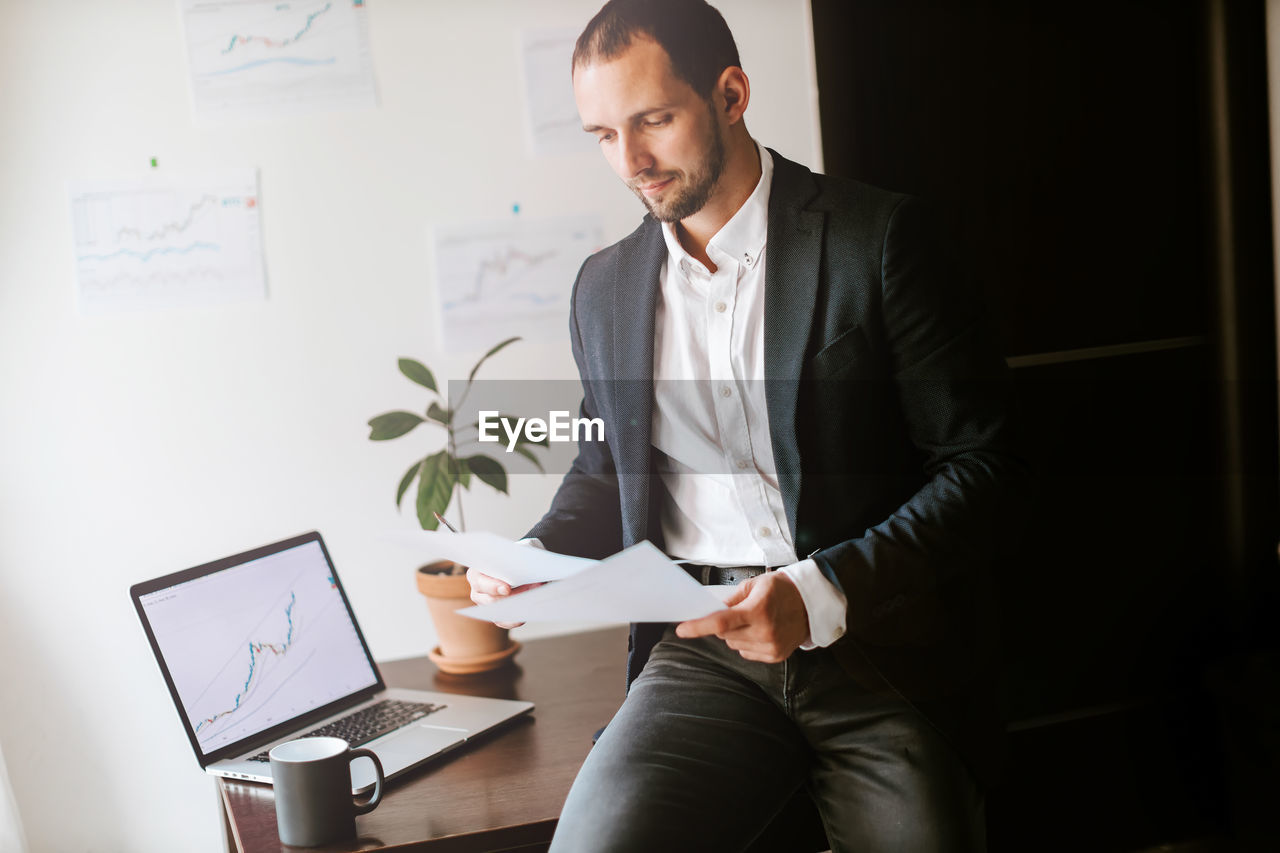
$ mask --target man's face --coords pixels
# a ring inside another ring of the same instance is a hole
[[[637,195],[657,220],[675,222],[693,215],[703,208],[715,191],[726,160],[724,140],[712,106],[675,74],[665,50],[650,38],[639,37],[619,57],[578,67],[573,74],[575,97],[584,128],[595,136],[610,166]]]

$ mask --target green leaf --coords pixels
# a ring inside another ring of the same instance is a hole
[[[412,465],[408,470],[402,479],[399,485],[396,498],[396,503],[398,508],[401,506],[403,497],[412,481],[417,475],[420,469],[421,464],[421,460]]]
[[[496,460],[484,455],[474,455],[466,459],[469,468],[480,480],[504,494],[508,493],[506,469]]]
[[[439,393],[433,374],[425,365],[413,359],[401,358],[398,362],[401,372],[412,381],[427,388],[432,391]]]
[[[371,428],[370,440],[385,440],[397,438],[407,433],[425,420],[421,417],[409,412],[396,411],[376,416],[367,423]]]
[[[468,380],[468,385],[473,380],[481,365],[489,358],[510,344],[521,339],[517,336],[505,340],[501,342],[488,351],[476,364],[471,371]]]
[[[424,459],[421,464],[417,497],[417,513],[421,527],[425,530],[436,530],[439,524],[432,513],[444,514],[450,504],[455,480],[449,468],[447,452],[441,451]]]
[[[530,449],[518,443],[512,450],[528,459],[537,467],[540,472],[545,473],[545,469],[540,461]]]
[[[452,413],[450,410],[443,408],[434,402],[430,404],[427,414],[433,420],[446,426],[450,424]]]
[[[453,458],[454,474],[459,484],[466,489],[470,489],[471,481],[471,471],[466,459],[461,459]]]

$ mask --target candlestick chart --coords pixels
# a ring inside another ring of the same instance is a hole
[[[148,175],[139,179],[75,180],[70,186],[79,309],[87,314],[232,302],[264,297],[265,292],[256,169],[240,169],[185,176]]]
[[[554,340],[563,330],[572,283],[583,260],[602,243],[602,227],[594,216],[564,216],[546,219],[437,226],[434,233],[437,287],[441,306],[441,318],[446,347],[467,347],[477,340],[496,340],[515,335],[536,340]]]
[[[313,541],[148,594],[142,601],[173,685],[180,709],[200,750],[206,754],[239,743],[374,685],[378,679],[331,568],[319,544]]]
[[[194,107],[198,118],[218,118],[331,108],[372,107],[376,102],[363,3],[342,0],[185,0],[182,6]]]
[[[247,671],[242,690],[237,693],[231,706],[199,721],[195,725],[195,731],[199,733],[226,717],[237,712],[248,697],[260,687],[264,680],[263,673],[267,670],[270,657],[283,658],[293,646],[295,628],[293,614],[297,602],[296,593],[290,593],[290,604],[285,609],[284,614],[287,625],[287,632],[283,642],[250,641],[246,646],[247,658]]]

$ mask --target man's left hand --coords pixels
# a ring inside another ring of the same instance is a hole
[[[784,573],[774,571],[741,582],[725,603],[729,608],[700,619],[683,622],[676,626],[677,637],[688,638],[716,635],[747,660],[777,664],[791,655],[809,636],[808,616],[801,594],[792,580]]]

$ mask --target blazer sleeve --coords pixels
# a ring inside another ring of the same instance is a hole
[[[922,456],[924,484],[888,517],[859,536],[823,549],[814,556],[824,574],[841,588],[848,600],[847,629],[853,637],[884,645],[918,645],[937,641],[943,623],[941,589],[975,571],[987,571],[1000,545],[1021,527],[1018,519],[1031,487],[1030,469],[1018,451],[1013,422],[1012,386],[1006,365],[983,318],[979,300],[959,283],[942,261],[932,221],[918,201],[904,197],[889,215],[881,258],[880,316],[891,378],[910,441]]]
[[[584,441],[579,443],[579,451],[570,469],[563,479],[544,517],[525,535],[538,538],[550,551],[601,560],[621,550],[623,541],[619,484],[613,457],[607,441]],[[592,419],[599,417],[600,407],[598,392],[607,392],[607,386],[592,380],[586,361],[578,317],[579,288],[591,259],[587,259],[578,273],[571,298],[570,321],[571,348],[585,392],[580,407],[580,417]]]

